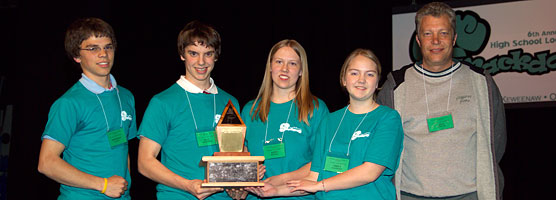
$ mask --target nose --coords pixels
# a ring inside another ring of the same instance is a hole
[[[287,64],[282,64],[280,67],[280,71],[283,72],[287,73],[289,70]]]
[[[206,56],[201,54],[199,57],[198,64],[200,66],[204,66],[206,62],[205,60],[206,58],[204,57]]]
[[[108,56],[108,52],[106,51],[109,51],[104,48],[101,48],[99,53],[98,56],[101,57],[107,57]]]
[[[433,33],[432,39],[432,43],[435,44],[439,44],[440,43],[439,36],[439,35],[435,33],[434,35]]]
[[[359,75],[357,81],[360,83],[365,83],[366,80],[365,75],[364,73],[363,73]]]

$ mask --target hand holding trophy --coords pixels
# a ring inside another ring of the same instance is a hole
[[[224,110],[216,127],[216,131],[220,152],[215,152],[213,156],[203,156],[202,161],[207,163],[206,170],[206,183],[202,183],[202,187],[225,187],[228,194],[234,199],[244,199],[247,193],[242,187],[249,187],[264,186],[264,183],[259,182],[259,172],[261,164],[264,160],[264,156],[250,156],[250,152],[243,152],[246,128],[244,123],[233,104],[229,101]]]

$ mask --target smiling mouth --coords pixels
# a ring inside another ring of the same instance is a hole
[[[206,73],[208,68],[209,67],[198,68],[196,67],[194,68],[197,73]]]
[[[279,78],[282,80],[287,80],[290,78],[287,76],[283,75],[279,75]]]
[[[104,62],[98,62],[97,65],[106,66],[110,63],[107,61]]]
[[[443,51],[445,49],[441,48],[437,48],[429,50],[433,53],[439,53]]]
[[[367,88],[368,87],[360,86],[353,86],[357,89],[362,90],[366,90]]]

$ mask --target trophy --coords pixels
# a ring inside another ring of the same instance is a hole
[[[216,127],[216,131],[220,152],[215,152],[213,156],[203,156],[202,161],[207,163],[206,168],[206,183],[202,183],[201,187],[236,187],[259,186],[264,186],[264,183],[259,182],[258,173],[259,166],[264,160],[264,156],[250,156],[250,152],[243,152],[246,127],[243,121],[231,101],[228,102]]]

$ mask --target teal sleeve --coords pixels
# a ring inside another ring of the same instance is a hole
[[[246,132],[246,139],[247,137],[247,133],[248,135],[249,128],[248,128],[251,123],[252,120],[251,119],[250,111],[252,104],[253,101],[249,101],[243,108],[241,112],[241,117],[247,127]],[[249,140],[245,139],[244,144],[247,148],[248,144],[248,141]]]
[[[311,171],[320,173],[324,166],[323,165],[323,161],[326,155],[326,151],[327,149],[325,146],[327,138],[326,137],[327,124],[328,120],[328,115],[321,120],[319,124],[316,132],[314,133],[315,137],[315,142],[311,167]]]
[[[402,148],[403,136],[403,130],[400,116],[396,110],[389,109],[379,121],[375,130],[372,134],[370,142],[366,150],[364,161],[374,163],[386,167],[384,174],[387,175],[393,175],[397,169]]]
[[[128,129],[128,140],[130,140],[136,137],[137,137],[137,126],[136,121],[137,119],[135,105],[135,101],[133,95],[130,95],[130,100],[132,115],[131,113],[132,119],[131,123]]]
[[[71,139],[72,135],[76,132],[79,121],[77,109],[75,104],[67,98],[60,98],[52,105],[48,117],[48,121],[46,125],[45,130],[41,138],[44,138],[44,136],[48,136],[63,144],[63,145],[67,147]]]
[[[242,119],[247,126],[247,122],[246,121],[251,119],[247,117],[249,117],[249,109],[246,108],[251,106],[249,106],[249,104],[248,102],[243,108],[241,111],[241,115],[240,113]]]
[[[241,108],[239,103],[236,98],[232,97],[232,99],[231,99],[233,104],[236,109],[236,110],[240,116],[241,114]]]
[[[327,106],[323,101],[319,99],[319,105],[318,109],[314,112],[314,114],[313,118],[311,118],[310,128],[313,134],[312,135],[312,139],[309,145],[310,150],[314,153],[315,150],[317,139],[316,135],[318,135],[318,130],[322,120],[328,116],[329,112]]]
[[[146,110],[139,129],[138,135],[146,137],[156,142],[161,145],[164,143],[166,138],[168,134],[169,120],[170,118],[169,113],[166,109],[164,105],[158,98],[154,97],[150,102]]]

